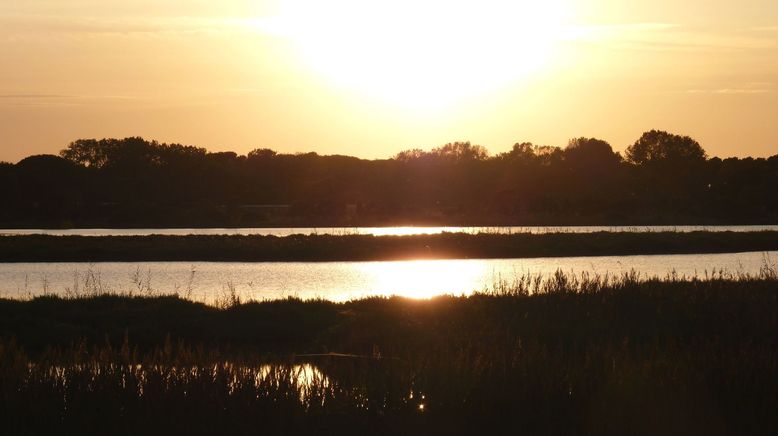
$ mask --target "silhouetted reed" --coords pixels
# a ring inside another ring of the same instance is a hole
[[[488,432],[564,434],[770,434],[778,430],[778,279],[774,266],[767,262],[758,276],[713,272],[704,277],[641,278],[635,273],[613,276],[556,274],[547,280],[524,276],[491,292],[464,297],[447,296],[424,300],[377,297],[339,303],[291,299],[263,302],[233,301],[218,308],[174,297],[144,296],[40,297],[25,301],[0,300],[0,417],[8,434],[57,432],[72,433],[385,433],[440,434]]]
[[[716,253],[778,250],[778,232],[771,231],[749,232],[701,232],[647,232],[547,233],[543,234],[523,233],[506,234],[488,233],[449,233],[426,235],[392,236],[311,234],[280,237],[263,235],[115,236],[63,236],[29,235],[0,236],[0,262],[78,261],[83,262],[114,261],[321,261],[486,258],[529,258],[533,257]],[[139,271],[138,278],[142,288],[142,272]]]

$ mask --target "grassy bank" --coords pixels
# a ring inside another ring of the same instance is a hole
[[[605,232],[585,234],[562,233],[548,234],[478,234],[448,233],[433,235],[389,236],[353,235],[296,235],[284,237],[268,236],[211,236],[201,235],[179,236],[110,236],[98,237],[29,235],[0,237],[0,262],[31,262],[64,261],[94,262],[105,261],[341,261],[450,258],[514,258],[611,255],[712,253],[778,250],[778,232],[699,232],[683,233],[667,232],[647,233]]]
[[[778,279],[768,267],[759,277],[681,281],[671,279],[642,282],[630,275],[615,279],[576,278],[559,274],[531,295],[529,282],[502,289],[499,293],[418,301],[396,298],[376,298],[340,303],[321,301],[226,302],[219,308],[170,297],[97,296],[76,298],[42,297],[27,301],[0,300],[0,417],[8,431],[111,433],[261,433],[430,434],[480,433],[573,434],[770,434],[778,431]]]

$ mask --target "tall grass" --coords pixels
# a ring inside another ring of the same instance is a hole
[[[548,233],[544,234],[522,233],[507,234],[491,233],[448,233],[425,235],[391,236],[310,234],[281,237],[256,235],[120,236],[56,236],[34,235],[0,236],[0,262],[78,261],[83,262],[116,261],[337,261],[359,260],[488,258],[524,258],[533,257],[713,253],[778,250],[778,231],[748,232],[700,232],[651,232]]]
[[[41,297],[26,301],[0,300],[0,417],[8,433],[229,433],[462,434],[485,433],[569,434],[770,434],[778,431],[778,275],[768,259],[758,277],[717,272],[701,277],[640,278],[636,273],[614,276],[556,274],[547,280],[524,277],[497,290],[465,297],[446,296],[424,301],[379,297],[340,303],[291,299],[265,302],[230,301],[219,308],[172,297],[100,296],[71,298]]]

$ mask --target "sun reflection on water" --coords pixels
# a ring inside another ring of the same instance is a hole
[[[320,388],[327,389],[330,385],[330,379],[320,371],[318,367],[311,364],[296,364],[289,367],[268,364],[260,366],[256,373],[255,377],[257,385],[261,386],[264,381],[286,382],[299,389],[300,400],[303,401],[310,397],[313,391]]]
[[[437,234],[445,232],[454,233],[474,233],[474,231],[464,227],[422,227],[406,226],[404,227],[391,227],[371,228],[369,233],[378,236],[399,236],[422,235],[428,235]]]
[[[359,264],[360,271],[370,284],[371,294],[378,295],[394,295],[412,298],[424,299],[443,294],[468,294],[478,290],[476,285],[483,280],[484,275],[488,273],[488,266],[486,262],[451,260],[415,260],[413,261],[383,262],[374,262]]]

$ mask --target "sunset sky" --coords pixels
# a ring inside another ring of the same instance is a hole
[[[371,158],[388,157],[408,148],[427,148],[462,139],[486,146],[493,153],[508,150],[515,141],[562,146],[574,136],[592,136],[607,140],[620,152],[646,131],[653,128],[691,135],[713,156],[766,156],[778,154],[778,3],[774,0],[547,0],[541,1],[367,0],[0,0],[0,160],[15,162],[29,154],[56,153],[74,139],[135,136],[245,153],[260,146],[284,152],[311,151]]]

